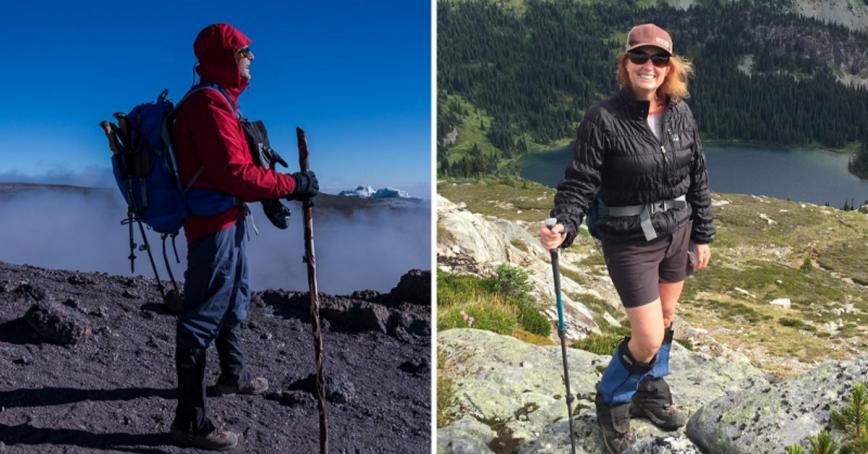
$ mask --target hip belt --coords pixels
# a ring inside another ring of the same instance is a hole
[[[621,217],[640,216],[640,225],[647,242],[657,238],[657,234],[651,221],[651,216],[656,213],[667,211],[674,208],[680,208],[686,205],[686,196],[682,195],[674,199],[659,201],[647,204],[633,205],[626,206],[608,207],[608,216],[617,217]]]

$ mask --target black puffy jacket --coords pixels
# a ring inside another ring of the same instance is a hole
[[[649,102],[636,100],[631,90],[625,88],[612,97],[588,110],[578,129],[575,156],[558,187],[552,216],[565,226],[567,236],[562,248],[570,245],[589,206],[598,192],[606,206],[621,206],[645,204],[672,199],[686,194],[687,205],[654,214],[651,221],[659,237],[667,236],[692,219],[693,223],[691,239],[698,244],[711,243],[715,232],[710,206],[710,199],[704,153],[692,112],[685,102],[670,103],[664,112],[661,141],[655,137],[647,123]],[[639,222],[639,216],[624,217],[602,217],[596,222],[602,240],[617,241],[644,238]]]

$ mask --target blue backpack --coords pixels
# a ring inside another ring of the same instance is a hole
[[[136,245],[133,238],[133,224],[138,224],[144,245],[137,249],[148,252],[161,293],[166,299],[150,250],[143,223],[162,235],[164,260],[177,294],[177,287],[166,257],[165,241],[168,235],[174,240],[187,217],[191,215],[208,216],[222,213],[238,203],[234,197],[219,191],[190,187],[205,169],[201,166],[191,180],[185,184],[181,180],[172,139],[172,133],[176,111],[191,94],[204,89],[218,90],[226,99],[236,116],[241,117],[224,91],[217,84],[199,84],[190,89],[176,107],[168,97],[168,90],[164,90],[154,102],[138,104],[128,114],[114,113],[119,125],[105,121],[100,124],[107,136],[112,153],[112,168],[119,189],[128,205],[128,216],[121,224],[129,226],[131,272],[134,272],[134,265]],[[180,261],[175,248],[176,261]]]
[[[143,222],[156,232],[166,235],[176,236],[188,215],[210,216],[224,212],[236,203],[235,198],[223,193],[208,189],[190,188],[205,168],[200,168],[189,183],[182,184],[172,141],[172,128],[174,124],[176,108],[167,97],[165,89],[154,102],[137,105],[126,115],[114,114],[122,126],[113,128],[118,150],[112,156],[113,174],[135,220]],[[205,89],[215,89],[226,95],[216,84],[201,84],[190,90],[178,106],[192,93]]]

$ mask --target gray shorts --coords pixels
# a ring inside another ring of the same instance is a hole
[[[641,306],[650,303],[659,298],[659,282],[673,283],[685,280],[687,276],[688,252],[692,223],[688,222],[670,235],[649,241],[642,239],[627,241],[603,241],[603,253],[610,276],[624,306],[630,308]]]

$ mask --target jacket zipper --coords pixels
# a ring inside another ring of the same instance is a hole
[[[669,107],[668,104],[664,110],[663,115],[661,119],[661,130],[660,132],[661,136],[659,140],[661,150],[663,159],[664,167],[666,164],[666,157],[665,142],[667,130],[666,127],[666,120],[667,112]]]
[[[667,132],[666,127],[666,116],[670,106],[667,105],[663,113],[663,117],[661,121],[661,138],[659,139],[656,137],[648,124],[647,115],[646,113],[645,128],[656,142],[660,145],[660,147],[664,166],[666,163],[666,159],[665,140]]]

